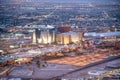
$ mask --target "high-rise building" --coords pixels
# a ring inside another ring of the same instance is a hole
[[[71,42],[70,35],[63,35],[63,41],[65,45],[67,44],[71,44],[69,43]]]
[[[36,30],[34,30],[32,39],[32,43],[35,44],[37,43],[36,32]]]
[[[67,33],[62,33],[56,34],[56,43],[61,44],[65,44],[76,43],[81,42],[83,37],[82,33],[78,32],[65,32]]]
[[[46,44],[50,44],[55,42],[55,35],[56,31],[54,27],[50,26],[45,26],[43,27],[44,26],[40,27],[34,30],[36,31],[33,33],[33,43],[37,43]]]
[[[56,38],[55,36],[56,40],[55,38],[57,44],[63,44],[63,35],[61,34],[56,34]]]
[[[55,31],[51,32],[49,30],[45,30],[41,32],[39,40],[40,38],[41,42],[42,43],[46,44],[49,43],[50,44],[54,42],[55,40],[54,39],[55,33],[53,32]]]

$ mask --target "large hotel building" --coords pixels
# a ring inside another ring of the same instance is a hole
[[[39,43],[44,44],[52,44],[50,43],[64,44],[76,43],[82,41],[82,38],[83,36],[81,32],[75,32],[71,31],[70,26],[62,26],[58,28],[56,28],[52,26],[51,26],[47,25],[49,26],[40,27],[35,29],[33,33],[32,43],[35,44]]]

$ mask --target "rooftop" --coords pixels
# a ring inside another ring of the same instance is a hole
[[[117,32],[111,32],[99,33],[93,32],[85,33],[84,36],[89,36],[96,37],[100,36],[98,37],[105,37],[116,36],[120,36],[120,32],[119,31]]]

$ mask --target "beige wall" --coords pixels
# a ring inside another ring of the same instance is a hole
[[[70,44],[71,42],[76,43],[82,41],[83,36],[82,33],[75,33],[71,34],[56,34],[56,43],[59,44]]]
[[[63,35],[63,44],[69,44],[71,42],[70,37],[70,35]]]
[[[62,34],[56,34],[56,43],[59,44],[63,44],[63,38]]]

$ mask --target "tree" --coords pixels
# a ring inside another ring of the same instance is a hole
[[[40,68],[40,61],[38,59],[36,62],[37,67]]]

